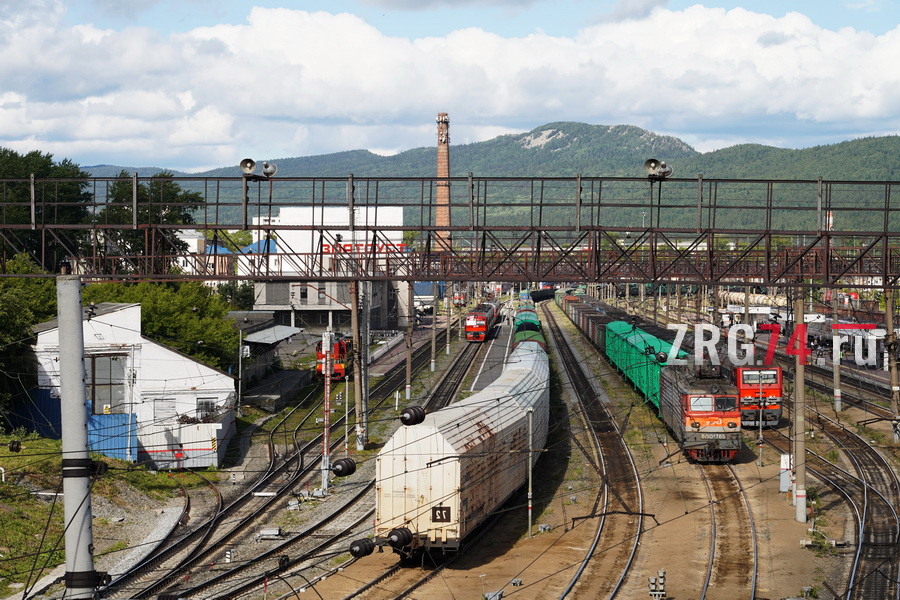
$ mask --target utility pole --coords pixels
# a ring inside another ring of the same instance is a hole
[[[842,409],[841,378],[841,371],[842,352],[841,345],[839,342],[837,347],[832,349],[833,377],[834,399],[834,409],[835,413],[839,413]],[[833,325],[838,324],[838,313],[839,303],[837,290],[832,290],[832,301]]]
[[[87,402],[85,384],[84,343],[80,276],[65,275],[57,277],[57,290],[59,325],[60,371],[60,395],[62,426],[62,468],[65,522],[69,525],[65,528],[66,586],[65,598],[93,598],[103,575],[94,571],[90,479],[95,465],[89,456],[87,426]]]
[[[447,315],[446,332],[446,339],[445,354],[449,356],[450,354],[451,331],[452,309],[452,304],[451,302],[453,294],[448,295],[445,291],[444,299],[446,306]],[[446,286],[445,289],[449,289]]]
[[[430,371],[434,373],[436,365],[436,326],[438,310],[437,308],[438,297],[437,299],[438,287],[437,281],[434,280],[432,290],[433,294],[432,309],[431,334],[431,352]]]
[[[413,281],[408,281],[407,313],[406,348],[406,385],[405,390],[406,396],[406,400],[410,400],[411,396],[412,360],[413,333],[415,320],[414,307],[414,290]]]
[[[321,464],[321,487],[323,494],[327,494],[328,489],[330,466],[330,401],[332,366],[332,352],[334,344],[334,336],[329,328],[322,336],[322,348],[324,351],[324,361],[322,370],[324,382],[323,415],[323,446]]]
[[[795,356],[795,403],[794,418],[796,488],[795,494],[796,506],[796,521],[803,523],[807,522],[805,445],[805,365],[806,357],[803,351],[808,347],[805,331],[803,293],[798,293],[795,298],[794,313],[795,321],[794,334],[796,338],[795,348],[798,352]]]
[[[897,362],[897,343],[893,317],[894,307],[893,290],[889,289],[885,289],[886,307],[886,317],[888,361],[891,390],[891,406],[893,418],[892,423],[893,437],[894,443],[900,442],[900,381],[898,381]]]
[[[365,441],[365,410],[363,406],[362,388],[363,364],[361,357],[363,349],[363,342],[360,330],[359,305],[359,283],[352,280],[349,285],[351,304],[352,352],[352,366],[355,403],[357,450],[363,450]],[[349,402],[349,386],[346,386],[347,393]]]

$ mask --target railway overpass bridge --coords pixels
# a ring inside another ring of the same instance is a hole
[[[25,252],[49,274],[58,273],[62,265],[90,280],[131,280],[378,281],[524,281],[785,286],[789,287],[898,289],[900,282],[900,182],[807,180],[748,180],[696,178],[538,177],[194,177],[152,178],[135,176],[126,178],[51,179],[0,179],[0,260]],[[436,225],[438,189],[449,188],[450,225]],[[245,249],[226,249],[237,231],[250,231],[255,244]],[[201,251],[183,241],[185,230],[195,230],[210,240]],[[290,212],[307,215],[302,220],[282,218]]]

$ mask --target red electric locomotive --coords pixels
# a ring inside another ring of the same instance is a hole
[[[499,311],[499,304],[494,302],[481,303],[477,306],[465,316],[465,329],[467,341],[474,342],[482,342],[487,339],[492,329],[496,323]]]
[[[768,365],[766,366],[738,366],[733,369],[734,383],[739,393],[741,412],[741,424],[745,427],[759,427],[762,419],[762,426],[769,427],[774,427],[779,424],[782,414],[782,370],[780,366]]]
[[[335,338],[330,355],[331,367],[331,379],[334,381],[342,380],[351,370],[351,364],[352,340]],[[318,376],[323,376],[326,353],[323,349],[323,344],[321,340],[316,344],[316,355],[317,361],[316,372]]]
[[[742,447],[741,414],[736,387],[718,372],[704,367],[668,365],[661,369],[659,385],[660,393],[660,414],[687,455],[699,462],[730,462]]]

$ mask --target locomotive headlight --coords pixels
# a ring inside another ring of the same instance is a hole
[[[697,429],[701,428],[700,427],[700,423],[695,421],[691,423],[691,427]]]
[[[735,422],[730,422],[726,425],[730,428],[734,428],[737,427],[737,423]]]

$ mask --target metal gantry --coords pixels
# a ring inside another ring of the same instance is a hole
[[[899,182],[792,180],[667,179],[599,177],[324,177],[219,178],[203,177],[150,178],[134,176],[126,178],[52,179],[0,179],[0,239],[3,261],[24,251],[49,274],[59,272],[62,263],[90,280],[145,280],[149,279],[351,281],[380,280],[726,284],[770,286],[897,289],[900,278],[900,208],[896,199]],[[450,226],[436,224],[438,190],[450,189]],[[241,229],[252,232],[254,247],[237,251],[222,250]],[[203,232],[209,239],[201,250],[184,242],[187,230]]]

